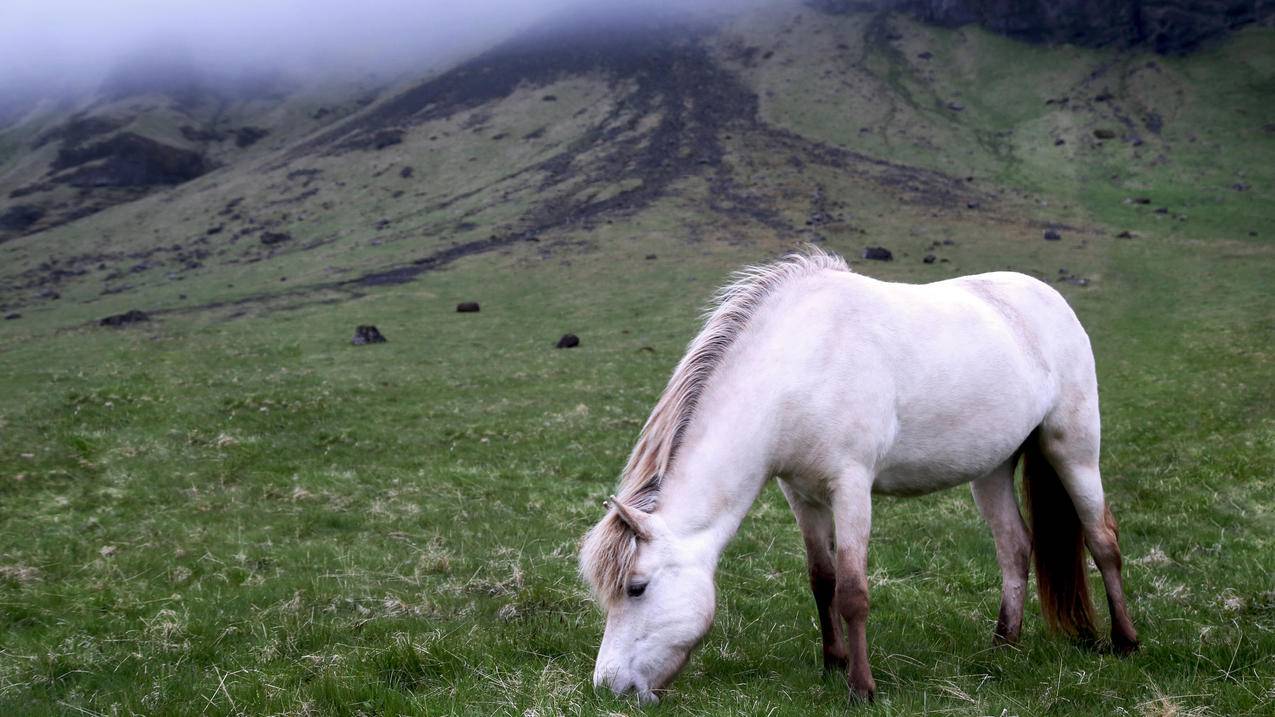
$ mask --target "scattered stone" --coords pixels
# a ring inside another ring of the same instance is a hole
[[[1135,147],[1141,146],[1145,143],[1141,138],[1135,135],[1129,139],[1131,145]]]
[[[375,227],[378,231],[383,230],[389,226],[390,226],[391,222],[388,218],[382,218],[376,222]]]
[[[1058,241],[1062,239],[1061,234],[1056,230],[1052,228],[1045,230],[1043,236],[1044,240],[1049,241]]]
[[[352,345],[363,345],[377,343],[385,343],[387,340],[374,325],[358,325],[351,341]]]
[[[1054,141],[1054,146],[1062,146],[1066,144],[1065,140],[1061,138],[1059,138]]]
[[[951,239],[945,239],[942,241],[942,245],[947,246],[952,246],[957,245],[955,241]]]
[[[288,233],[284,232],[263,232],[259,240],[263,245],[270,246],[286,242],[292,240],[292,236]]]
[[[1108,91],[1103,91],[1098,95],[1094,97],[1094,102],[1107,102],[1113,99],[1113,95]]]
[[[206,235],[210,236],[218,234],[222,232],[225,226],[220,224],[213,227],[211,227],[206,231]]]
[[[551,94],[547,94],[542,97],[542,101],[549,102],[556,102],[558,99],[556,95]]]
[[[413,177],[414,171],[413,167],[409,166],[404,166],[400,171],[400,177],[405,179]]]
[[[145,312],[135,309],[124,313],[110,316],[104,318],[99,321],[99,326],[121,327],[131,324],[149,321],[150,317]]]
[[[578,336],[569,333],[563,335],[556,344],[556,348],[562,349],[578,347],[580,343]]]
[[[1250,189],[1250,185],[1244,182],[1237,182],[1230,187],[1236,191],[1246,191]]]
[[[14,320],[19,319],[23,316],[19,313],[12,313],[5,315],[4,320]]]
[[[1159,207],[1154,210],[1154,213],[1159,214],[1168,214],[1168,209],[1165,207]]]
[[[890,261],[893,259],[892,252],[884,247],[866,247],[863,253],[863,258],[867,260]]]
[[[1151,203],[1151,199],[1147,197],[1129,197],[1124,200],[1124,203],[1129,204],[1148,205]]]
[[[1127,230],[1123,230],[1116,235],[1117,238],[1128,239],[1134,238],[1133,233]]]
[[[952,111],[956,112],[960,112],[965,109],[964,105],[959,102],[954,101],[947,103],[947,108]]]
[[[457,305],[456,311],[460,313],[472,313],[480,311],[480,306],[478,302],[462,302]]]
[[[928,60],[932,59],[933,55],[930,51],[924,51],[916,55],[920,59],[928,61]]]
[[[1108,140],[1113,139],[1117,136],[1115,131],[1109,129],[1101,128],[1093,131],[1094,136],[1098,139],[1103,140]]]
[[[974,201],[970,201],[966,203],[967,209],[978,209],[980,205],[979,202]]]
[[[1078,277],[1073,275],[1065,278],[1065,281],[1070,284],[1078,286],[1086,286],[1089,284],[1089,280],[1086,278]]]
[[[655,260],[658,258],[656,254],[648,254],[645,256],[645,260]]]
[[[923,263],[927,264],[931,264],[935,262],[937,258],[934,254],[926,254],[923,258]]]

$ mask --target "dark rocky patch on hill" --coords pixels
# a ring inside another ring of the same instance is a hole
[[[178,184],[202,175],[211,168],[211,163],[200,153],[166,144],[142,135],[126,132],[86,146],[63,146],[51,166],[53,181],[80,187],[128,187]]]
[[[809,5],[832,14],[885,10],[895,10],[907,13],[925,22],[947,27],[956,27],[976,23],[994,32],[1028,42],[1053,44],[1066,43],[1087,46],[1149,47],[1160,54],[1183,54],[1196,50],[1205,42],[1246,25],[1275,17],[1275,3],[1270,0],[1142,0],[1138,2],[1111,2],[1099,0],[808,0]]]
[[[60,141],[66,146],[74,146],[79,145],[94,137],[112,132],[124,125],[125,121],[119,118],[98,116],[86,116],[82,114],[73,117],[63,124],[39,135],[33,144],[33,148],[39,148],[55,141]]]

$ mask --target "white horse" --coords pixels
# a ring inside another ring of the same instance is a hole
[[[813,249],[772,264],[746,269],[720,291],[714,308],[678,366],[642,430],[605,517],[584,537],[581,571],[607,614],[593,683],[654,703],[710,628],[715,610],[714,574],[720,556],[768,478],[776,475],[803,534],[822,636],[825,669],[845,667],[852,698],[873,699],[875,684],[868,662],[865,626],[868,612],[867,559],[872,493],[910,497],[970,482],[976,504],[993,532],[1004,587],[994,640],[1013,644],[1020,635],[1030,555],[1034,554],[1042,610],[1050,626],[1091,643],[1095,635],[1082,546],[1087,545],[1106,585],[1114,651],[1126,655],[1138,646],[1123,594],[1117,529],[1105,502],[1099,471],[1099,409],[1094,362],[1086,333],[1062,297],[1048,285],[1020,273],[996,272],[919,285],[888,283],[855,274],[837,257]],[[1013,471],[1024,456],[1024,490],[1032,531],[1024,524],[1015,495]]]

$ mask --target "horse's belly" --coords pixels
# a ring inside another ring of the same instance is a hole
[[[917,496],[939,491],[973,481],[985,475],[997,466],[1000,462],[987,466],[981,465],[975,468],[959,466],[944,466],[929,462],[917,464],[895,464],[877,471],[871,491],[876,494],[894,496]]]
[[[878,464],[873,486],[873,492],[888,495],[920,495],[952,487],[978,479],[990,473],[1013,456],[1038,422],[1025,415],[994,422],[980,423],[981,429],[952,427],[939,431],[900,436]]]

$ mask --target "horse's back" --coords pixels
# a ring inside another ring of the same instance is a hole
[[[781,379],[790,389],[788,404],[804,408],[788,411],[791,432],[802,434],[836,427],[839,434],[820,442],[827,452],[874,456],[879,493],[923,493],[980,477],[1011,455],[1056,406],[1061,390],[1091,381],[1093,364],[1086,335],[1063,298],[1044,282],[1013,272],[995,272],[918,285],[883,282],[847,272],[821,272],[780,298],[769,321],[767,353],[789,356],[788,375]],[[832,455],[829,462],[847,460],[845,455]],[[788,462],[806,459],[790,453]]]

